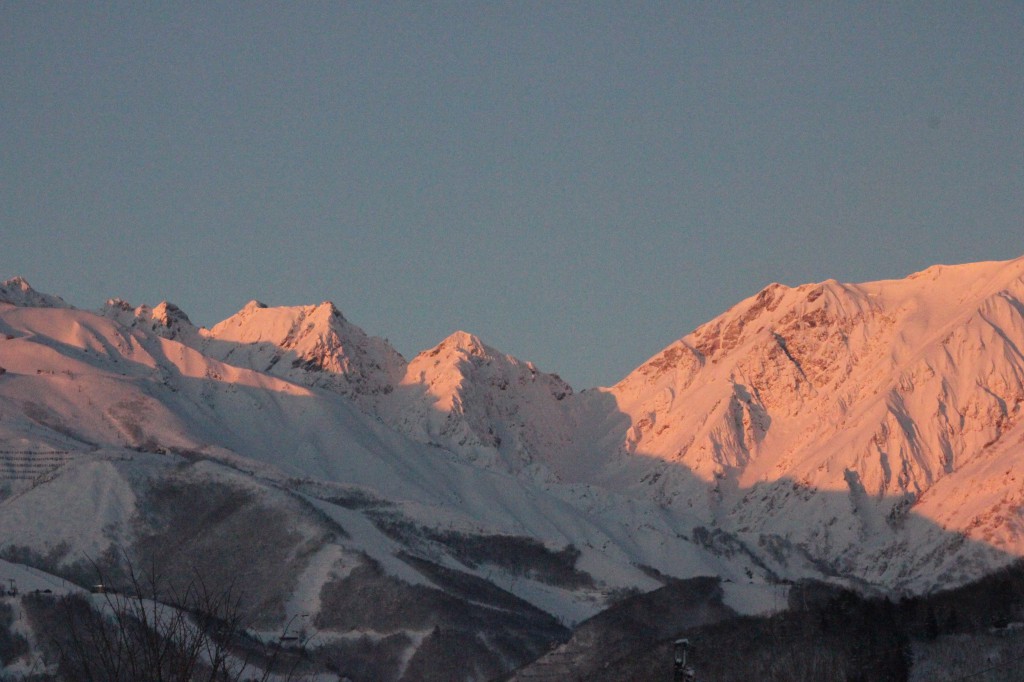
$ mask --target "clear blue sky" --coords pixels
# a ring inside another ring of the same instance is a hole
[[[613,383],[658,350],[774,280],[792,285],[829,278],[858,281],[904,276],[931,264],[1006,259],[1024,254],[1024,2],[831,3],[622,2],[322,3],[7,2],[0,3],[0,278],[23,274],[34,286],[89,309],[116,295],[136,304],[173,300],[199,324],[210,326],[255,298],[276,306],[333,300],[350,320],[411,356],[460,328],[570,381],[577,389]]]

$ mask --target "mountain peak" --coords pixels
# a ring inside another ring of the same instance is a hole
[[[490,354],[491,349],[487,346],[476,336],[470,333],[459,330],[450,335],[435,348],[450,348],[465,351],[469,354],[480,356]]]
[[[120,298],[112,298],[107,301],[99,313],[125,326],[134,328],[143,327],[159,336],[173,340],[182,340],[184,335],[191,337],[199,334],[199,330],[191,321],[185,312],[176,305],[165,300],[154,307],[144,304],[133,308],[129,302]]]
[[[250,312],[256,310],[269,308],[266,304],[256,299],[251,299],[253,300],[248,301],[239,312]]]
[[[107,300],[104,305],[103,310],[108,310],[131,311],[133,308],[129,302],[119,297],[115,297]]]
[[[72,307],[58,296],[42,293],[35,290],[30,286],[26,279],[20,276],[16,276],[0,283],[0,301],[21,307],[68,308]]]
[[[176,322],[194,326],[186,313],[173,303],[167,301],[163,301],[152,310],[153,319],[158,320],[166,326],[170,326]]]
[[[330,300],[314,305],[270,307],[253,299],[237,313],[213,326],[207,336],[203,351],[224,361],[285,377],[305,384],[318,386],[373,402],[377,395],[390,392],[404,372],[406,361],[386,340],[366,334],[362,329],[347,320]]]
[[[326,300],[317,305],[317,309],[325,309],[333,316],[339,317],[343,317],[343,316],[339,308],[332,301]]]
[[[31,291],[32,289],[27,280],[20,276],[15,276],[2,283],[5,288],[16,289],[24,292]]]

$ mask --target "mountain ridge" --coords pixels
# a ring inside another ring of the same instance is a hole
[[[427,589],[454,614],[475,590],[519,629],[532,656],[539,651],[524,604],[568,625],[597,614],[625,591],[650,591],[668,579],[713,575],[755,591],[810,577],[891,594],[917,594],[970,581],[1024,556],[1024,497],[1018,473],[1024,441],[1024,258],[928,269],[903,279],[853,284],[770,285],[668,345],[614,385],[577,392],[561,380],[460,330],[409,360],[347,320],[332,303],[269,308],[255,300],[211,329],[198,328],[172,303],[136,307],[113,298],[98,312],[78,310],[16,278],[0,285],[0,552],[72,575],[83,556],[106,556],[118,545],[140,558],[193,523],[167,506],[179,490],[198,496],[205,485],[233,506],[226,522],[187,531],[189,554],[211,568],[224,534],[297,514],[294,529],[273,535],[289,556],[302,557],[296,580],[262,567],[272,587],[253,585],[267,625],[341,600],[340,585],[390,591]],[[480,670],[500,670],[502,656],[519,665],[527,660],[491,643],[479,643]],[[400,626],[397,611],[388,625],[411,657],[427,635]],[[246,540],[231,540],[234,554],[256,561]],[[469,622],[453,616],[437,627],[458,629]],[[361,626],[367,633],[382,624],[367,613]],[[72,524],[57,512],[65,504],[76,510]],[[382,679],[401,679],[404,668],[380,674]],[[544,636],[562,632],[545,620]]]

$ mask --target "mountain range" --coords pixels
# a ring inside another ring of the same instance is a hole
[[[902,279],[856,284],[827,281],[793,288],[774,283],[671,344],[612,387],[575,391],[566,382],[460,331],[410,360],[346,319],[333,304],[271,308],[255,300],[210,329],[198,327],[173,303],[136,306],[115,298],[96,311],[79,310],[15,277],[0,284],[0,557],[25,580],[66,590],[90,584],[96,571],[115,581],[127,564],[155,566],[172,581],[199,572],[211,585],[240,590],[255,633],[268,638],[299,618],[315,632],[320,656],[355,679],[443,679],[456,666],[466,679],[491,679],[530,662],[569,637],[574,626],[625,599],[694,577],[712,576],[723,582],[715,613],[763,613],[784,607],[789,584],[812,578],[883,595],[921,595],[976,580],[1024,557],[1024,420],[1024,257],[1008,261],[934,267]]]

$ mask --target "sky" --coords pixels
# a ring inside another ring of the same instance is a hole
[[[21,274],[36,288],[90,310],[117,296],[135,305],[173,301],[198,325],[211,326],[256,298],[272,306],[334,302],[350,321],[411,357],[460,329],[564,379],[578,389],[612,385],[660,349],[774,281],[795,286],[830,278],[853,282],[902,277],[933,264],[1010,259],[1024,254],[1024,2],[851,3],[601,2],[62,3],[0,2],[0,280]]]

